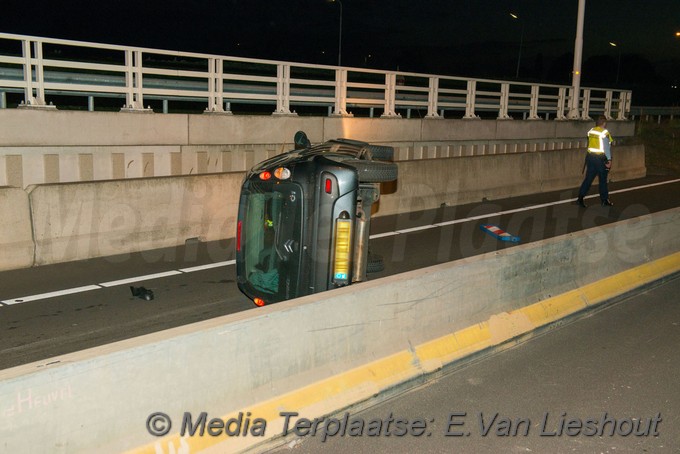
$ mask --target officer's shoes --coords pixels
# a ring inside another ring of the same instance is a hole
[[[586,208],[587,206],[584,201],[583,198],[578,198],[576,204],[577,202],[577,205],[583,208]]]
[[[608,206],[612,206],[614,205],[611,201],[607,199],[607,200],[602,202],[602,205],[603,207]]]

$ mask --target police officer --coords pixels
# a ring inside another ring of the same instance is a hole
[[[588,192],[595,177],[598,176],[599,188],[599,192],[602,206],[614,206],[608,197],[607,174],[611,166],[611,143],[614,141],[611,135],[606,129],[607,118],[603,116],[598,116],[595,126],[588,133],[588,151],[585,164],[586,170],[586,174],[579,191],[577,202],[579,206],[585,208],[584,197]]]

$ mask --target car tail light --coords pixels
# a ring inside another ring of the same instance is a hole
[[[259,178],[262,180],[266,181],[270,179],[271,179],[272,175],[270,171],[264,171],[259,174]]]
[[[236,250],[240,252],[241,250],[241,243],[242,225],[242,221],[238,221],[237,226],[237,233],[236,246]]]
[[[266,304],[265,301],[260,298],[254,298],[254,300],[253,301],[256,306],[261,307],[265,305]]]
[[[333,281],[338,284],[344,285],[349,283],[349,279],[351,243],[351,231],[352,221],[349,219],[336,219],[335,244],[333,270]]]
[[[282,180],[286,180],[286,179],[290,178],[291,174],[290,170],[287,168],[283,167],[279,167],[274,171],[274,175],[277,179]]]
[[[330,178],[326,178],[325,183],[325,191],[327,194],[331,194],[332,192],[332,181]]]

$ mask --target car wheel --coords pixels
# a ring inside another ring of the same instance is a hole
[[[397,180],[398,170],[397,164],[388,162],[361,160],[349,160],[344,162],[350,165],[356,169],[358,173],[359,182],[364,183],[379,183]]]
[[[376,160],[389,161],[393,161],[394,157],[394,148],[390,146],[369,145],[366,147],[371,153],[372,158]]]

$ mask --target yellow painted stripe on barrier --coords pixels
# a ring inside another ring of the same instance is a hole
[[[415,348],[417,357],[419,358],[423,373],[430,373],[440,369],[446,364],[453,362],[470,354],[484,349],[492,345],[491,333],[487,322],[483,322],[460,330],[425,343],[421,344]]]
[[[415,353],[403,351],[328,378],[264,402],[259,403],[241,411],[251,413],[253,418],[263,418],[269,427],[271,421],[280,420],[280,413],[284,411],[298,412],[310,408],[321,409],[324,401],[332,400],[337,406],[318,413],[325,414],[371,397],[381,391],[422,374],[421,363],[436,362],[443,365],[467,355],[492,346],[492,333],[488,322],[481,322],[416,346]],[[676,272],[680,271],[680,252],[668,256],[600,280],[582,287],[514,311],[509,314],[523,314],[530,320],[533,327],[524,333],[567,316],[585,308],[605,301]],[[159,439],[161,444],[179,447],[181,443],[189,447],[192,453],[222,443],[229,450],[244,449],[263,440],[252,437],[234,437],[226,439],[222,437],[187,437],[181,440],[178,433]],[[127,452],[131,454],[156,454],[156,442]],[[224,421],[238,416],[238,411],[223,417]],[[317,415],[303,415],[311,419]]]
[[[323,401],[339,397],[341,401],[343,393],[353,397],[351,401],[344,402],[341,406],[346,406],[358,401],[367,399],[383,390],[421,374],[414,355],[407,351],[402,351],[368,364],[320,381],[267,401],[259,403],[242,410],[243,413],[250,412],[253,418],[262,418],[269,423],[280,418],[280,412],[298,412],[302,409],[312,407]],[[177,433],[163,438],[162,445],[171,444],[178,447],[182,443],[188,445],[192,452],[203,450],[220,443],[228,443],[231,449],[244,449],[250,444],[263,441],[252,437],[236,437],[225,440],[224,437],[187,437],[180,441],[181,436]],[[127,452],[138,454],[145,453],[156,454],[155,443]],[[224,421],[238,416],[238,411],[222,417]]]
[[[535,327],[541,326],[559,319],[565,316],[583,309],[587,306],[580,292],[576,290],[565,293],[514,311],[526,315]]]
[[[432,341],[427,342],[417,347],[416,350],[417,355],[421,362],[424,362],[448,356],[461,350],[462,348],[454,334],[448,334]]]
[[[462,349],[481,343],[483,343],[491,339],[491,335],[488,324],[487,322],[482,322],[455,332],[454,335],[458,343]]]

